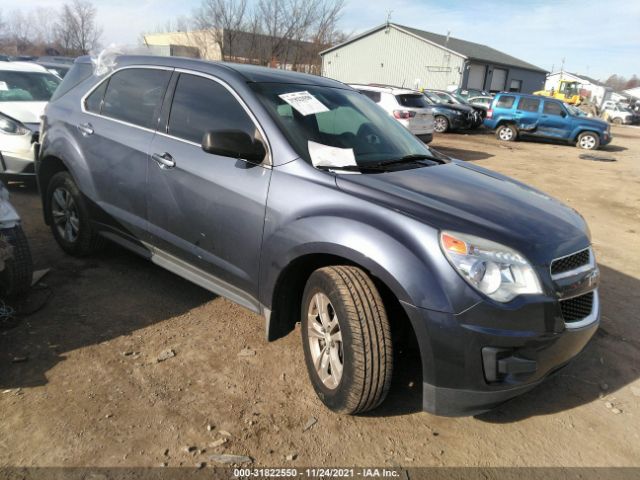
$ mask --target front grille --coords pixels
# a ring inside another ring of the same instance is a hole
[[[589,293],[560,302],[560,305],[564,321],[568,323],[581,320],[591,314],[593,306],[594,292],[589,292]]]
[[[551,274],[555,275],[570,271],[585,265],[589,264],[590,258],[590,249],[587,249],[565,257],[554,260],[551,265]]]

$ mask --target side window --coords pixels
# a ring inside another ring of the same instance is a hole
[[[538,112],[539,107],[540,103],[540,99],[535,99],[520,97],[518,109],[523,111],[532,112]]]
[[[98,88],[97,88],[86,98],[85,103],[85,109],[90,112],[98,114],[101,113],[101,109],[104,96],[107,87],[108,81],[103,81]]]
[[[195,75],[181,74],[177,84],[170,112],[168,131],[170,135],[200,144],[206,131],[217,130],[239,130],[254,136],[256,129],[255,125],[244,109],[232,94],[222,85],[212,80]],[[280,115],[287,116],[288,111],[279,112]]]
[[[378,104],[381,100],[381,94],[382,93],[373,91],[365,90],[358,90],[360,93],[366,96]]]
[[[147,128],[155,128],[167,85],[171,75],[171,71],[156,69],[141,69],[128,69],[115,73],[109,80],[101,111],[103,115]]]
[[[495,107],[497,108],[501,108],[510,109],[514,104],[516,97],[514,96],[506,95],[502,95],[497,101]]]
[[[544,104],[543,109],[543,113],[546,114],[551,115],[562,116],[563,110],[561,106],[558,103],[554,102],[545,101]]]

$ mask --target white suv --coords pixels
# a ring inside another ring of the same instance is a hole
[[[41,116],[47,103],[61,81],[59,77],[51,73],[45,68],[37,64],[26,62],[4,62],[0,63],[0,174],[7,175],[34,175],[34,161]]]
[[[396,119],[412,133],[425,143],[431,142],[433,135],[434,120],[431,107],[420,92],[412,90],[389,86],[360,85],[352,84],[350,86],[371,99]]]

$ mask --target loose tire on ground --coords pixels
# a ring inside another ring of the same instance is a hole
[[[33,269],[31,253],[27,239],[20,225],[0,231],[0,233],[4,238],[13,248],[12,257],[5,261],[4,269],[0,273],[0,296],[5,297],[12,297],[27,292],[31,285],[33,274]]]
[[[511,142],[516,140],[518,135],[517,130],[514,125],[507,124],[505,125],[500,125],[496,131],[496,136],[499,140],[504,141],[509,141]]]
[[[576,144],[577,147],[587,150],[595,150],[599,148],[600,142],[599,135],[593,132],[583,132],[578,136]]]
[[[62,249],[69,254],[76,256],[84,256],[94,253],[103,247],[105,242],[104,238],[100,237],[91,224],[89,210],[86,201],[69,172],[59,172],[52,177],[47,187],[46,206],[51,216],[51,230],[55,239]]]
[[[310,277],[305,287],[301,309],[302,321],[302,337],[305,360],[311,382],[318,396],[329,409],[342,414],[357,414],[373,409],[380,405],[387,395],[391,382],[393,366],[393,349],[389,323],[381,297],[371,278],[361,269],[351,266],[331,266],[316,270]],[[322,349],[323,341],[326,346],[332,343],[334,348],[327,357],[321,357],[317,365],[322,365],[323,358],[327,361],[328,368],[324,370],[315,368],[314,359]],[[318,307],[318,299],[326,298],[325,323]],[[334,370],[332,361],[338,361]],[[342,368],[337,368],[342,359]],[[336,383],[334,376],[340,378]],[[320,376],[325,373],[325,380]],[[338,331],[340,342],[338,346]],[[326,329],[320,328],[329,325]]]

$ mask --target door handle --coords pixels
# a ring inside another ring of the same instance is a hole
[[[93,134],[94,132],[92,125],[90,123],[87,123],[83,124],[77,125],[78,130],[80,131],[83,136],[88,136]]]
[[[175,167],[176,163],[172,156],[166,152],[162,154],[156,153],[152,154],[152,159],[157,163],[160,168],[165,169],[169,169]]]

